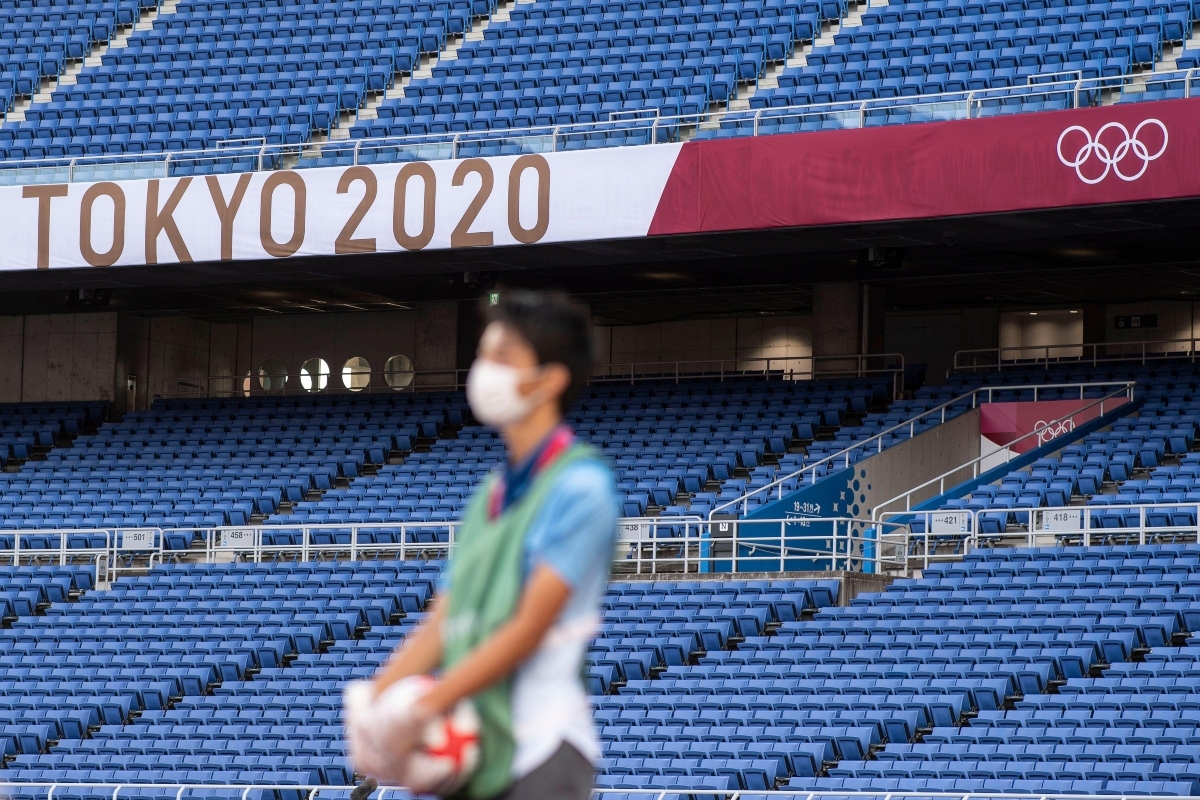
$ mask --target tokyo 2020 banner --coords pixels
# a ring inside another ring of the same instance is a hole
[[[0,187],[0,269],[13,270],[260,259],[565,242],[959,216],[1200,196],[1200,98],[959,121],[545,154],[149,180]]]

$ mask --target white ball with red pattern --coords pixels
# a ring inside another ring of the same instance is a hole
[[[409,757],[403,769],[405,786],[419,793],[452,794],[464,785],[478,765],[480,755],[479,738],[480,722],[473,705],[469,700],[463,700],[447,713],[433,719],[426,726],[419,746]],[[381,715],[404,714],[436,682],[427,676],[415,676],[396,682],[379,697],[378,711]]]

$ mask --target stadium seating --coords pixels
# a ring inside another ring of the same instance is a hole
[[[68,548],[103,548],[106,544],[85,532],[133,528],[166,529],[166,549],[182,552],[192,544],[194,531],[261,521],[279,527],[264,534],[266,546],[300,543],[299,525],[362,523],[444,523],[459,519],[465,500],[484,474],[503,460],[503,447],[495,433],[471,421],[462,394],[434,393],[159,401],[151,411],[131,413],[96,428],[103,406],[59,411],[40,405],[0,406],[0,418],[21,419],[9,445],[14,459],[28,458],[33,441],[40,442],[39,460],[22,460],[17,471],[0,473],[0,551],[14,547],[13,531],[21,531],[21,550],[59,550],[61,539],[52,530],[68,530]],[[602,449],[617,471],[624,516],[695,516],[838,452],[939,402],[933,398],[890,404],[890,388],[884,378],[809,381],[745,380],[594,385],[569,420],[582,439]],[[935,418],[887,436],[885,447],[928,429]],[[379,529],[363,535],[366,543],[395,544],[399,531]],[[409,542],[446,540],[444,528],[410,532]],[[322,533],[315,544],[348,543],[349,531]],[[752,497],[752,511],[768,499]]]
[[[1161,60],[1164,44],[1189,39],[1195,14],[1190,3],[1167,1],[1054,3],[992,0],[933,0],[868,8],[859,25],[838,31],[832,44],[816,46],[807,54],[805,65],[788,67],[778,77],[778,88],[765,88],[750,97],[751,112],[726,116],[718,129],[701,131],[697,138],[791,132],[845,127],[847,112],[858,118],[860,111],[833,104],[877,99],[943,95],[944,104],[895,103],[862,112],[862,124],[873,125],[955,118],[962,115],[961,101],[971,92],[994,91],[973,99],[972,116],[1069,108],[1075,103],[1074,86],[1036,88],[1038,84],[1126,76],[1134,66],[1152,67]],[[1179,74],[1174,83],[1155,83],[1128,99],[1156,99],[1184,95]],[[1085,86],[1082,99],[1085,104],[1096,101],[1098,94]],[[803,114],[774,110],[794,106],[810,106]],[[1178,66],[1191,66],[1194,56],[1185,55]],[[1004,92],[1008,87],[1034,87],[1027,90]]]
[[[901,619],[896,638],[916,620],[952,610],[960,611],[949,627],[943,650],[962,644],[946,669],[967,658],[1008,666],[1023,661],[1026,669],[1046,669],[1058,692],[1033,691],[1032,675],[1022,680],[1023,692],[1010,709],[978,705],[968,727],[935,726],[920,742],[889,742],[870,760],[845,760],[821,779],[792,779],[798,788],[969,790],[1194,795],[1200,778],[1200,762],[1193,744],[1200,719],[1200,697],[1194,693],[1199,648],[1190,633],[1200,624],[1199,548],[1179,546],[1050,550],[1000,550],[936,569],[922,582],[899,582],[876,600],[860,600],[848,609],[855,632],[883,620]]]
[[[367,93],[390,88],[397,72],[410,71],[421,53],[439,51],[449,35],[463,32],[473,15],[489,13],[487,0],[456,0],[452,2],[349,0],[345,2],[292,3],[281,0],[183,0],[172,13],[161,13],[150,30],[135,31],[124,47],[107,49],[100,65],[85,67],[76,77],[76,84],[56,87],[50,102],[33,104],[25,113],[25,122],[0,126],[0,157],[15,159],[109,154],[159,154],[245,143],[300,144],[338,124],[341,113],[361,107]],[[176,174],[254,169],[255,157],[243,153],[240,157],[179,164]]]
[[[0,463],[18,463],[28,459],[36,452],[45,451],[84,432],[92,433],[103,422],[107,414],[107,403],[50,403],[6,404],[0,405]]]
[[[967,498],[947,500],[939,505],[944,509],[978,512],[980,533],[1001,534],[1011,526],[1028,530],[1030,509],[1084,504],[1095,509],[1090,516],[1090,527],[1107,530],[1140,527],[1143,523],[1142,511],[1123,509],[1105,512],[1095,507],[1164,503],[1164,507],[1147,510],[1144,525],[1163,529],[1157,538],[1168,541],[1181,533],[1180,528],[1197,525],[1196,503],[1200,503],[1200,453],[1193,452],[1200,415],[1200,397],[1197,392],[1200,370],[1190,362],[1165,361],[1156,365],[1091,368],[1063,366],[1053,370],[1019,370],[1006,381],[1045,382],[1136,380],[1143,405],[1133,414],[1021,469],[1013,470],[992,483],[977,487]],[[924,519],[917,519],[914,528],[923,531]]]
[[[203,528],[247,522],[277,511],[281,504],[301,503],[310,491],[326,490],[360,474],[366,464],[382,464],[394,449],[410,451],[419,437],[435,438],[448,421],[462,422],[463,400],[433,393],[414,395],[353,396],[224,402],[164,403],[151,411],[131,413],[46,454],[44,460],[24,462],[17,472],[0,473],[0,529],[109,529],[122,527]],[[58,548],[56,537],[23,537],[21,548]],[[185,533],[166,542],[171,549],[186,549],[192,538]],[[37,407],[17,406],[12,414],[29,413],[37,420]],[[0,533],[0,549],[12,548],[11,537]]]
[[[667,141],[678,125],[672,121],[652,132],[653,119],[705,113],[713,103],[726,103],[742,84],[758,80],[768,64],[788,59],[798,40],[813,40],[823,21],[840,18],[848,10],[842,0],[757,0],[716,3],[631,0],[605,4],[576,0],[543,0],[514,6],[509,19],[491,24],[480,41],[466,42],[454,59],[435,66],[431,77],[413,79],[401,99],[385,101],[378,109],[378,120],[357,124],[350,132],[352,139],[390,136],[582,125],[586,127],[561,132],[563,149]],[[458,146],[461,155],[489,155],[521,152],[521,143],[467,138]],[[403,157],[399,151],[366,151],[366,159]],[[626,125],[592,130],[586,123],[626,120]],[[339,156],[326,147],[321,163],[336,163]]]
[[[346,663],[348,643],[370,626],[370,634],[359,648],[406,630],[419,620],[440,564],[435,562],[378,562],[367,564],[308,563],[269,568],[238,565],[188,565],[156,570],[146,577],[121,580],[109,591],[86,593],[75,602],[63,602],[66,579],[55,577],[41,587],[54,602],[42,617],[23,615],[0,635],[0,754],[12,758],[0,781],[73,780],[86,781],[346,784],[351,779],[341,750],[341,684],[352,674],[368,674],[374,667]],[[43,578],[44,570],[0,570],[0,586],[13,585],[15,576]],[[88,578],[77,570],[68,575]]]
[[[136,20],[142,7],[152,7],[154,3],[141,3],[137,0],[121,2],[71,2],[67,0],[42,0],[38,2],[10,2],[0,5],[0,24],[4,33],[0,45],[0,113],[7,112],[17,97],[33,95],[39,89],[43,80],[61,75],[69,60],[80,60],[89,54],[93,45],[108,41],[119,26],[130,25]]]
[[[727,107],[742,86],[757,86],[769,67],[792,59],[799,45],[818,39],[825,23],[843,19],[850,10],[844,0],[739,0],[717,4],[676,0],[624,0],[616,6],[569,0],[518,3],[497,18],[492,0],[185,0],[159,7],[152,29],[135,31],[40,102],[0,128],[0,160],[55,159],[122,153],[131,160],[122,176],[152,175],[164,153],[174,153],[172,174],[253,170],[265,144],[264,166],[281,164],[281,145],[301,146],[333,128],[418,66],[421,56],[441,53],[480,18],[489,18],[482,38],[462,41],[456,52],[351,127],[349,143],[331,142],[304,155],[300,167],[424,158],[431,154],[415,147],[375,146],[355,153],[355,145],[365,138],[458,134],[458,156],[521,153],[528,143],[496,136],[495,131],[536,127],[540,136],[555,130],[562,149],[662,142],[678,133],[679,117]],[[837,31],[832,44],[820,44],[750,97],[750,110],[694,132],[697,138],[844,127],[847,119],[831,103],[1025,86],[1072,76],[1116,78],[1161,61],[1164,44],[1189,38],[1195,13],[1186,0],[1132,0],[1050,3],[1034,0],[931,0],[917,4],[871,6],[862,11],[861,24]],[[0,48],[0,108],[40,91],[44,82],[126,29],[152,2],[133,0],[112,4],[37,4],[6,0],[0,20],[15,35]],[[1066,107],[1074,97],[1062,92],[979,99],[975,115]],[[900,105],[869,115],[868,124],[920,121],[948,113],[945,108]],[[1183,95],[1182,83],[1149,83],[1133,100]],[[804,116],[776,114],[753,120],[762,110],[811,105]],[[177,153],[233,147],[201,158]],[[1183,55],[1179,67],[1196,66],[1195,55]]]
[[[503,447],[495,433],[472,422],[462,395],[439,393],[159,401],[154,408],[87,431],[15,471],[0,474],[0,550],[13,548],[12,530],[20,530],[22,550],[57,550],[61,541],[48,530],[71,530],[69,548],[104,547],[81,531],[138,527],[167,529],[166,549],[183,551],[193,544],[192,533],[220,526],[267,522],[264,546],[298,545],[304,536],[300,525],[422,523],[425,528],[408,530],[407,542],[446,541],[448,529],[436,525],[459,519],[465,500],[484,474],[503,460]],[[616,470],[624,516],[700,517],[780,478],[785,492],[800,488],[802,478],[788,476],[814,465],[817,478],[938,425],[941,414],[920,415],[987,381],[1015,383],[1102,380],[1143,375],[1136,370],[1121,368],[1102,372],[1029,372],[955,379],[950,386],[921,388],[911,400],[892,402],[886,379],[843,379],[800,382],[754,379],[592,385],[569,420],[582,439],[602,449]],[[359,536],[363,544],[397,544],[401,530],[377,527]],[[1195,425],[1180,420],[1170,450],[1191,445]],[[322,531],[311,543],[349,544],[350,530]],[[832,462],[820,462],[897,425],[879,444],[854,450]],[[751,495],[744,508],[751,513],[774,498],[775,491]],[[42,406],[11,406],[6,414],[40,414]],[[975,507],[986,488],[967,501],[952,501],[947,507]],[[949,419],[970,407],[965,401],[947,411]],[[1015,399],[1016,393],[1000,389],[995,399]],[[995,502],[1012,501],[1008,484]],[[65,421],[67,436],[79,422]],[[1040,503],[1055,495],[1048,485]],[[42,441],[59,441],[43,430]],[[668,524],[659,535],[674,535]]]
[[[715,506],[773,480],[780,470],[790,472],[847,446],[853,439],[875,431],[876,419],[887,417],[870,409],[888,405],[887,382],[876,378],[836,381],[799,382],[767,381],[689,381],[681,384],[593,385],[568,419],[581,438],[602,449],[617,471],[624,516],[637,517],[652,511],[669,516],[705,514]],[[280,526],[301,522],[419,522],[455,520],[460,516],[465,499],[481,477],[504,458],[502,444],[494,431],[473,423],[433,444],[429,452],[412,453],[400,464],[381,467],[377,475],[358,480],[344,492],[334,492],[269,521]],[[819,433],[836,431],[837,438],[813,443]],[[808,455],[789,452],[802,443],[809,443]]]
[[[1200,719],[1200,698],[1193,692],[1200,656],[1190,632],[1200,625],[1200,546],[1156,546],[987,551],[837,607],[838,581],[616,582],[608,588],[600,634],[591,648],[588,674],[605,753],[597,783],[604,788],[763,790],[782,785],[802,790],[1144,794],[1195,794],[1200,768],[1194,744]],[[423,613],[440,561],[173,565],[92,592],[87,571],[0,570],[0,597],[23,596],[37,603],[19,608],[12,628],[0,633],[0,745],[9,757],[0,780],[43,780],[343,783],[349,779],[337,722],[342,682],[370,674]]]

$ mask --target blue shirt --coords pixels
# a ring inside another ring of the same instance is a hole
[[[555,477],[543,508],[533,519],[525,537],[523,571],[525,580],[541,564],[548,566],[573,589],[572,595],[560,618],[566,619],[581,613],[594,613],[603,595],[616,545],[616,522],[620,514],[614,475],[607,465],[600,460],[586,459],[567,466]],[[543,443],[519,465],[509,463],[504,472],[505,487],[504,508],[509,507],[520,499],[532,484],[535,475],[533,467],[547,443]],[[449,589],[447,569],[439,581],[439,591]]]
[[[555,475],[542,508],[535,514],[525,535],[522,571],[525,582],[538,567],[546,566],[572,588],[569,599],[534,654],[514,672],[512,695],[513,729],[516,746],[513,762],[513,779],[518,779],[544,763],[565,741],[594,763],[601,757],[601,750],[581,676],[587,647],[594,635],[616,545],[616,526],[619,510],[613,473],[603,461],[589,458],[572,462]],[[506,499],[517,498],[531,485],[532,468],[540,448],[533,456],[506,476]],[[446,569],[438,588],[452,591]]]

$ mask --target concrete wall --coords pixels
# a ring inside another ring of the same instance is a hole
[[[1044,347],[1050,345],[1081,345],[1084,340],[1084,315],[1081,309],[1063,309],[1059,310],[1045,310],[1001,313],[999,321],[1000,348],[1029,348],[1023,351],[1004,353],[1005,359],[1022,358],[1037,358],[1045,355]],[[1058,347],[1050,351],[1051,357],[1068,357],[1081,355],[1082,348]]]
[[[320,357],[330,365],[330,388],[341,391],[341,366],[352,356],[366,357],[374,372],[381,373],[389,356],[403,354],[412,359],[417,370],[453,370],[456,362],[457,332],[456,305],[447,302],[394,312],[263,316],[240,321],[213,321],[183,316],[150,317],[130,314],[100,313],[0,317],[0,402],[75,400],[109,400],[117,412],[146,408],[156,396],[167,394],[241,393],[246,375],[270,358],[282,359],[290,376],[288,390],[299,390],[299,367],[306,358]],[[378,373],[372,383],[383,385]],[[435,380],[453,378],[452,372]]]
[[[879,505],[914,487],[980,456],[980,418],[978,408],[970,411],[856,465],[866,470],[869,489],[865,490],[867,515]],[[913,496],[912,505],[939,494],[942,490],[935,485]],[[972,472],[968,469],[946,481],[946,489],[968,478]],[[904,510],[901,504],[886,510]]]
[[[1197,334],[1195,304],[1191,302],[1165,301],[1150,301],[1139,303],[1109,305],[1105,307],[1104,342],[1159,341],[1194,338]],[[1115,327],[1115,318],[1119,316],[1156,314],[1158,319],[1156,328],[1131,328],[1119,329]]]
[[[458,366],[458,305],[454,303],[441,303],[419,306],[416,310],[416,328],[413,349],[410,355],[418,372],[435,373],[417,377],[418,383],[426,385],[443,385],[456,377],[452,371]],[[384,367],[382,360],[378,368]],[[465,374],[459,377],[465,379]]]
[[[121,315],[118,336],[119,343],[116,372],[116,407],[119,411],[144,408],[157,396],[184,392],[229,394],[240,388],[239,376],[249,369],[249,357],[238,358],[249,343],[253,328],[247,323],[211,321],[183,316],[152,317]]]
[[[321,358],[327,362],[330,373],[330,388],[341,390],[343,365],[353,357],[366,358],[373,374],[370,388],[381,388],[384,384],[381,374],[388,359],[396,355],[409,356],[418,372],[454,370],[457,358],[457,307],[453,302],[418,307],[414,310],[328,314],[260,316],[254,318],[248,370],[253,372],[255,389],[259,367],[269,359],[280,359],[286,366],[289,377],[286,387],[289,391],[298,390],[301,365],[308,359]],[[433,376],[433,382],[443,382],[452,375]]]
[[[808,316],[783,316],[779,317],[753,317],[671,322],[623,326],[595,326],[596,364],[601,365],[655,362],[739,360],[746,367],[756,366],[750,359],[810,357],[812,353],[812,318]],[[699,364],[690,366],[691,371],[706,371],[714,365]],[[808,369],[807,363],[793,365]]]
[[[21,398],[24,350],[24,329],[25,321],[23,317],[0,317],[0,402],[19,402]]]
[[[8,374],[2,388],[6,399],[37,401],[114,400],[118,315],[114,313],[83,313],[79,314],[37,315],[10,319],[3,327],[3,350],[0,354],[0,370]],[[20,376],[15,386],[13,378]]]
[[[884,351],[904,353],[907,365],[926,364],[926,384],[943,385],[948,371],[953,365],[955,353],[960,350],[993,348],[997,346],[997,316],[994,309],[967,309],[942,313],[891,313],[885,318]]]

